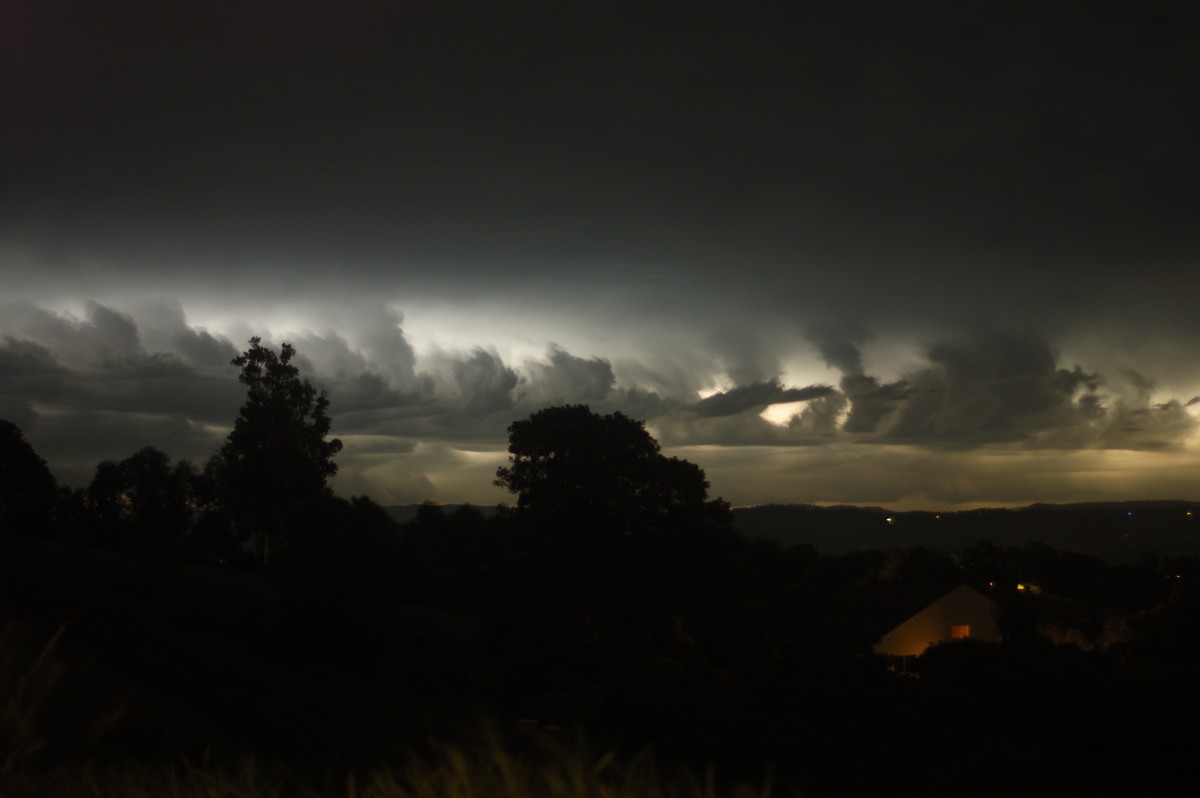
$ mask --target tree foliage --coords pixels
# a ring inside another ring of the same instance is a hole
[[[179,538],[190,529],[195,502],[196,488],[196,470],[188,460],[182,460],[172,465],[167,453],[148,445],[121,462],[105,461],[100,463],[87,490],[88,513],[94,525],[104,538],[113,543],[130,537],[145,538],[150,536]]]
[[[254,538],[265,563],[269,565],[271,541],[278,536],[282,519],[301,501],[328,492],[327,481],[338,469],[332,458],[343,448],[340,440],[328,438],[331,428],[327,397],[302,376],[292,361],[297,351],[285,342],[278,354],[255,337],[250,339],[250,348],[231,362],[242,370],[238,380],[247,387],[247,399],[234,426],[211,468],[219,488],[221,503],[239,536]]]
[[[517,511],[537,524],[622,534],[659,531],[678,531],[729,525],[729,505],[720,499],[708,501],[707,493],[709,485],[701,468],[687,461],[661,455],[659,445],[640,422],[617,412],[606,415],[595,414],[585,404],[546,408],[509,426],[510,465],[497,470],[496,484],[517,495]]]
[[[7,420],[0,419],[0,531],[27,534],[43,534],[50,528],[57,496],[57,484],[44,459],[37,455],[17,425]]]

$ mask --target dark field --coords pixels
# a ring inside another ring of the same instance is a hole
[[[392,780],[395,791],[446,772],[445,752],[479,760],[471,778],[486,780],[498,758],[542,775],[560,766],[588,769],[608,753],[600,785],[622,779],[633,795],[688,783],[683,774],[715,773],[713,791],[772,782],[776,794],[841,795],[877,793],[940,795],[1140,790],[1196,775],[1200,701],[1196,561],[1145,556],[1138,565],[1114,565],[1043,545],[970,547],[952,557],[921,548],[861,551],[836,556],[728,535],[692,540],[545,540],[494,520],[427,512],[398,535],[398,568],[384,575],[353,558],[267,570],[190,562],[182,547],[112,549],[7,535],[0,538],[0,603],[4,617],[5,777],[12,792],[49,790],[53,778],[81,790],[87,779],[139,778],[163,790],[160,779],[211,780],[232,795],[274,789],[344,795],[349,774]],[[959,582],[980,583],[988,566],[1007,579],[1023,568],[1047,590],[1096,609],[1071,646],[1051,643],[1014,593],[1005,606],[1006,642],[939,645],[900,671],[869,647],[886,630]],[[414,777],[412,756],[424,756],[425,776]],[[128,794],[104,781],[97,794]]]

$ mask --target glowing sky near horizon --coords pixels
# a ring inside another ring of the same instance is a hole
[[[1200,499],[1200,315],[1193,306],[1200,287],[1200,151],[1192,142],[1200,76],[1200,16],[1190,10],[1099,15],[1086,7],[1011,6],[1002,16],[969,11],[824,12],[783,17],[630,12],[550,14],[504,9],[422,14],[355,2],[262,10],[218,3],[172,8],[120,1],[98,11],[19,3],[6,12],[0,133],[0,416],[16,422],[63,483],[85,485],[99,460],[123,458],[146,444],[202,462],[221,442],[241,401],[231,360],[253,335],[297,346],[307,375],[330,391],[334,431],[345,442],[336,489],[389,503],[505,500],[492,482],[511,422],[549,404],[579,403],[644,419],[667,451],[700,464],[716,492],[737,505],[768,502],[850,503],[933,509],[1136,498]]]

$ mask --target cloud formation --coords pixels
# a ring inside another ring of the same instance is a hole
[[[770,405],[805,401],[831,395],[835,390],[827,386],[817,385],[801,388],[784,388],[777,377],[769,381],[754,383],[737,387],[710,395],[693,406],[693,411],[698,415],[704,417],[719,417],[735,415],[750,410],[761,411]]]
[[[1196,403],[1158,395],[1154,380],[1134,370],[1117,370],[1113,378],[1061,364],[1046,340],[1028,334],[980,333],[929,344],[909,354],[897,379],[885,380],[865,372],[863,349],[870,340],[823,336],[816,343],[825,362],[843,372],[838,385],[787,386],[778,375],[689,401],[617,378],[611,361],[597,356],[581,357],[551,343],[543,356],[507,364],[495,349],[434,350],[417,357],[396,313],[364,313],[352,339],[335,331],[272,334],[272,341],[293,341],[304,373],[331,393],[334,433],[346,440],[339,486],[401,500],[422,500],[421,491],[448,501],[451,486],[485,497],[489,471],[502,461],[507,424],[548,405],[584,403],[601,412],[620,411],[645,420],[668,448],[702,447],[715,463],[751,447],[827,453],[857,451],[877,466],[896,462],[890,451],[925,461],[927,499],[962,496],[965,478],[950,475],[973,452],[1068,452],[1073,451],[1186,452],[1197,430]],[[68,482],[85,483],[96,460],[122,457],[144,445],[155,445],[176,456],[204,460],[231,426],[242,393],[230,361],[240,349],[225,334],[190,326],[180,303],[168,301],[126,311],[92,302],[84,319],[22,303],[6,306],[0,331],[0,409],[18,423]],[[769,422],[762,412],[772,404],[796,407],[789,420]],[[727,363],[717,354],[709,365],[708,380],[728,374]],[[938,491],[939,479],[959,486],[953,491]],[[753,494],[748,481],[735,490]],[[467,487],[476,478],[482,490]]]
[[[402,4],[375,3],[353,15],[315,4],[249,13],[205,6],[188,9],[119,2],[83,17],[37,11],[22,19],[0,102],[0,406],[69,483],[86,482],[91,462],[153,444],[177,457],[204,458],[231,423],[242,397],[230,362],[252,336],[296,345],[303,370],[330,392],[335,433],[347,440],[338,490],[451,500],[498,500],[487,470],[503,459],[506,426],[547,404],[576,402],[645,419],[664,445],[712,469],[730,500],[969,501],[1065,500],[1126,483],[1128,496],[1200,479],[1195,422],[1200,413],[1200,314],[1195,313],[1199,155],[1189,103],[1200,76],[1194,12],[1025,15],[834,9],[732,20],[722,15],[406,14]]]

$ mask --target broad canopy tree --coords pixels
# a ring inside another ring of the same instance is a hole
[[[278,353],[262,345],[259,337],[250,338],[250,348],[231,362],[242,370],[238,380],[247,387],[247,399],[228,438],[208,467],[218,487],[219,499],[240,538],[252,538],[264,565],[271,565],[272,551],[289,510],[306,499],[331,492],[326,481],[338,471],[333,459],[343,446],[340,440],[328,438],[332,424],[327,412],[329,399],[301,377],[298,367],[292,363],[297,350],[286,342]]]
[[[594,414],[586,404],[545,408],[509,426],[509,465],[498,469],[495,483],[517,495],[517,512],[540,527],[617,535],[662,532],[691,532],[729,526],[729,505],[721,499],[707,499],[708,483],[702,470],[692,462],[662,455],[658,444],[641,422],[617,412],[606,415]]]
[[[173,465],[168,454],[148,445],[120,462],[105,461],[98,464],[94,477],[87,489],[87,502],[90,519],[103,540],[110,543],[122,542],[128,538],[165,537],[181,538],[191,527],[193,512],[196,506],[195,495],[196,470],[188,460],[181,460]]]

